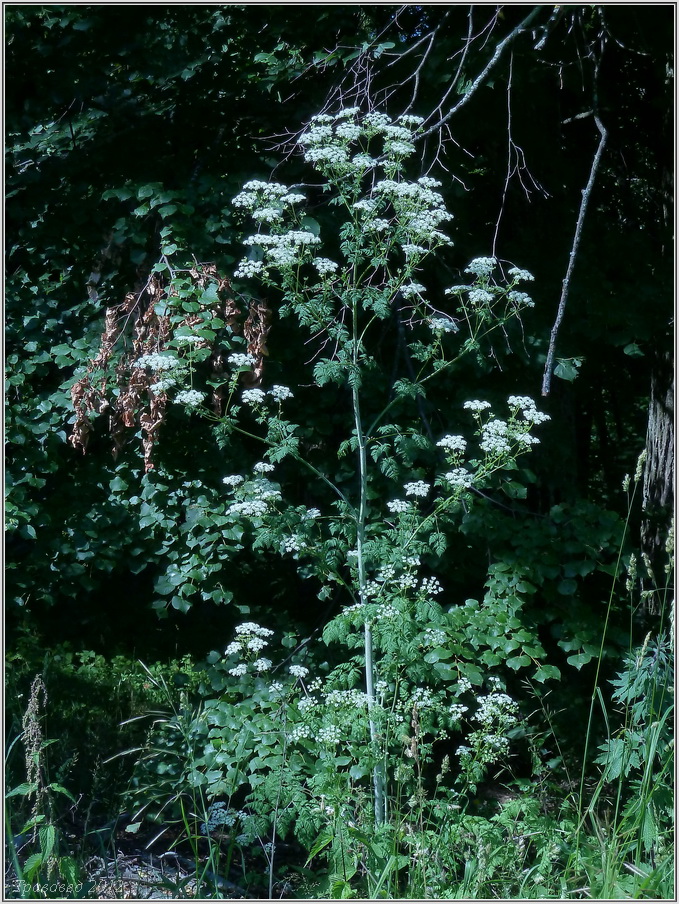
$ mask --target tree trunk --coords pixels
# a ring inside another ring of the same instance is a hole
[[[646,446],[647,455],[643,475],[643,516],[641,528],[641,549],[649,558],[655,574],[659,578],[665,564],[664,549],[674,505],[674,427],[673,422],[674,400],[674,377],[672,356],[669,351],[657,352],[652,373]]]

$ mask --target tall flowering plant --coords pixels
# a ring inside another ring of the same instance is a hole
[[[315,346],[312,380],[316,387],[341,386],[351,427],[336,447],[337,467],[325,469],[304,456],[306,433],[286,412],[294,410],[296,389],[280,384],[242,387],[240,379],[258,365],[234,335],[221,392],[225,412],[211,412],[194,386],[194,352],[187,341],[181,361],[141,361],[156,370],[163,389],[176,402],[217,421],[221,433],[240,432],[262,443],[261,461],[224,477],[225,520],[256,545],[292,558],[321,581],[320,598],[342,597],[341,610],[324,628],[323,641],[343,643],[353,654],[323,678],[311,674],[298,654],[285,677],[268,678],[274,666],[269,629],[246,622],[222,656],[214,653],[212,690],[229,689],[227,696],[208,701],[201,729],[207,731],[203,771],[192,766],[189,779],[203,784],[216,800],[246,782],[254,790],[250,805],[270,820],[270,813],[298,813],[297,836],[321,833],[310,847],[315,853],[333,840],[343,859],[351,837],[366,840],[356,814],[368,797],[373,829],[397,831],[395,788],[406,788],[407,807],[424,809],[423,770],[433,759],[433,742],[463,733],[468,743],[444,759],[435,786],[442,789],[448,772],[470,789],[508,748],[507,733],[520,716],[496,675],[484,675],[479,664],[498,665],[511,649],[516,668],[537,663],[544,651],[517,618],[521,589],[493,592],[491,601],[444,608],[445,589],[425,568],[444,552],[453,520],[498,471],[515,467],[515,459],[538,442],[533,430],[547,418],[529,397],[511,394],[501,415],[484,399],[467,400],[449,429],[432,436],[423,425],[421,404],[430,383],[445,376],[466,353],[483,354],[485,338],[534,303],[520,287],[534,278],[525,270],[511,266],[503,277],[497,259],[480,256],[465,268],[466,283],[449,288],[438,301],[428,299],[426,262],[453,244],[445,230],[452,219],[433,177],[408,178],[406,169],[421,120],[346,109],[335,115],[316,115],[298,141],[305,159],[319,174],[333,214],[327,236],[307,212],[307,197],[295,188],[273,182],[249,181],[232,203],[256,225],[245,239],[246,252],[234,277],[281,299],[279,315],[295,318]],[[377,347],[388,323],[395,323],[408,348],[408,375],[381,381]],[[285,501],[277,470],[284,460],[292,460],[318,482],[318,505],[295,505]],[[427,846],[424,822],[399,838],[421,867]],[[215,819],[245,820],[218,803]],[[450,810],[431,812],[439,823],[458,807],[450,802]],[[233,684],[239,686],[239,703],[233,704]]]
[[[479,438],[475,458],[467,455],[468,441],[461,435],[447,433],[434,442],[440,465],[434,481],[402,479],[409,463],[405,439],[425,450],[431,443],[423,434],[389,423],[391,410],[403,399],[417,400],[431,380],[453,365],[464,352],[479,349],[484,336],[534,303],[517,285],[533,279],[530,273],[512,266],[503,285],[494,278],[499,265],[494,258],[477,258],[467,267],[468,283],[450,288],[440,310],[429,299],[420,275],[429,257],[453,244],[444,229],[451,220],[436,180],[424,175],[413,181],[406,177],[406,161],[415,151],[414,138],[421,120],[407,115],[394,122],[382,112],[361,116],[358,109],[346,109],[335,115],[317,115],[299,140],[306,161],[319,172],[341,218],[335,259],[325,256],[318,226],[305,215],[305,195],[280,183],[249,181],[233,204],[251,216],[258,228],[244,240],[249,251],[234,275],[282,292],[281,314],[294,315],[326,351],[317,357],[313,375],[318,386],[333,382],[350,388],[353,432],[337,451],[355,455],[357,479],[352,493],[335,486],[345,544],[335,548],[334,562],[325,557],[325,581],[340,583],[347,592],[347,606],[325,633],[328,640],[361,627],[364,665],[365,701],[374,764],[373,793],[375,819],[378,824],[387,819],[384,727],[379,724],[385,685],[397,686],[400,662],[389,623],[418,625],[440,587],[435,579],[417,575],[422,555],[434,544],[440,553],[446,538],[436,527],[444,513],[469,501],[471,492],[538,441],[531,430],[546,418],[529,397],[509,396],[507,417],[495,416],[486,401],[467,401]],[[418,365],[414,379],[396,381],[377,416],[366,417],[363,383],[377,365],[371,341],[394,313],[410,332],[409,352]],[[290,396],[286,388],[244,391],[241,402],[254,408],[263,424],[269,422],[269,460],[298,452],[290,425],[268,417],[268,406]],[[230,511],[266,520],[269,503],[277,497],[261,474],[266,463],[258,464],[260,476],[246,482],[233,475],[225,480],[237,497]],[[283,542],[283,551],[299,557],[305,547],[319,548],[309,529],[321,530],[323,520],[308,511]],[[374,470],[393,482],[393,498],[380,502],[370,492]]]

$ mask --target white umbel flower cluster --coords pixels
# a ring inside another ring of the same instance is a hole
[[[293,397],[292,391],[286,386],[276,384],[268,393],[275,401],[279,402],[284,401]]]
[[[388,502],[387,507],[391,513],[404,513],[412,510],[411,504],[408,501],[396,499]]]
[[[465,272],[484,279],[490,277],[497,264],[497,260],[493,257],[480,257],[471,261]]]
[[[450,451],[455,451],[464,452],[467,445],[466,441],[462,436],[456,435],[447,435],[437,442],[437,446],[438,446]]]
[[[550,419],[550,416],[542,412],[537,411],[535,402],[532,398],[525,396],[511,396],[507,399],[509,408],[515,411],[520,410],[525,420],[533,424],[537,424],[542,423]]]
[[[205,398],[205,394],[196,390],[182,390],[175,395],[174,400],[175,403],[184,405],[185,407],[194,408],[201,406]]]
[[[429,484],[428,484],[423,481],[414,481],[416,482],[411,482],[404,485],[404,489],[406,496],[425,497],[428,495],[430,488]]]
[[[266,395],[264,391],[255,388],[246,390],[243,392],[241,397],[244,404],[251,405],[258,405],[263,404],[266,398]]]
[[[235,367],[242,367],[249,366],[255,363],[255,359],[254,356],[248,353],[232,353],[227,359],[228,363]]]
[[[133,366],[145,369],[149,369],[156,373],[170,371],[180,366],[181,362],[175,357],[160,353],[151,353],[142,356],[135,362]]]

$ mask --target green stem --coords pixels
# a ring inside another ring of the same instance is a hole
[[[384,765],[378,746],[378,733],[374,718],[375,697],[374,684],[375,669],[372,632],[370,621],[366,619],[364,623],[364,645],[366,690],[368,705],[368,716],[371,745],[377,758],[373,773],[375,825],[379,826],[386,821],[386,802]],[[367,602],[364,551],[367,510],[367,458],[366,437],[363,431],[358,384],[354,381],[352,387],[352,403],[358,447],[359,465],[359,506],[356,520],[359,599],[364,606]],[[354,301],[353,308],[353,363],[356,368],[358,364],[357,306]]]

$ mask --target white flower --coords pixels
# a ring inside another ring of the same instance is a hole
[[[491,404],[486,401],[472,400],[464,402],[463,408],[473,411],[481,411],[490,408]]]
[[[253,467],[253,471],[260,473],[270,472],[274,470],[274,465],[268,462],[257,462]]]
[[[451,716],[454,720],[459,721],[464,713],[468,711],[468,707],[461,704],[451,704],[449,711]]]
[[[493,257],[481,257],[473,260],[465,270],[465,272],[470,273],[482,278],[490,276],[498,261]]]
[[[417,580],[415,576],[411,574],[406,574],[399,577],[396,583],[400,589],[405,590],[414,589],[417,585]]]
[[[266,207],[268,208],[260,208],[252,212],[251,217],[257,221],[271,223],[276,221],[282,219],[282,211],[278,208]]]
[[[301,724],[303,725],[296,726],[289,735],[288,738],[291,743],[293,743],[303,738],[307,738],[311,736],[311,727],[307,725]]]
[[[303,542],[300,537],[294,536],[287,537],[284,542],[284,551],[288,553],[294,553],[298,552],[304,548]]]
[[[175,396],[174,401],[179,404],[183,404],[187,407],[198,407],[204,402],[205,394],[196,390],[185,390],[180,392]]]
[[[361,129],[358,125],[351,123],[344,122],[335,127],[335,135],[349,141],[353,141],[359,138],[361,134]]]
[[[174,342],[178,345],[197,345],[202,343],[205,341],[202,337],[194,335],[182,335],[174,337]]]
[[[243,191],[234,198],[232,202],[235,207],[241,207],[253,210],[263,203],[276,201],[288,193],[288,187],[277,183],[268,183],[257,180],[252,180],[243,185]]]
[[[517,441],[526,445],[532,445],[539,444],[540,440],[528,433],[517,433],[514,437],[516,441]]]
[[[494,722],[502,722],[504,726],[514,724],[518,719],[518,705],[514,700],[504,693],[493,692],[484,697],[478,697],[477,700],[479,707],[474,718],[483,725],[487,727]]]
[[[244,404],[255,405],[261,404],[265,401],[266,395],[261,389],[250,389],[244,391],[242,394],[242,400]]]
[[[377,202],[373,199],[364,199],[353,204],[353,208],[360,211],[368,213],[372,213],[377,206]]]
[[[429,485],[422,481],[416,481],[404,485],[404,489],[407,496],[416,496],[423,497],[427,495],[429,491]]]
[[[421,587],[422,592],[427,595],[437,595],[444,591],[440,583],[436,578],[430,577],[422,580]]]
[[[369,169],[377,165],[378,161],[374,158],[367,154],[357,154],[352,159],[352,164],[358,169]]]
[[[247,664],[242,663],[227,671],[229,674],[235,677],[239,677],[245,675],[247,672]]]
[[[402,125],[392,125],[385,127],[384,134],[389,138],[395,140],[402,140],[409,141],[411,138],[411,131]]]
[[[348,153],[344,147],[336,146],[328,146],[326,147],[312,148],[305,153],[304,157],[307,162],[326,164],[337,168],[348,162]]]
[[[515,410],[520,409],[523,416],[526,420],[533,424],[541,423],[550,419],[550,416],[542,412],[537,411],[535,402],[532,398],[524,396],[515,396],[511,395],[507,400],[510,408]]]
[[[384,232],[389,228],[390,224],[388,220],[380,218],[376,218],[366,222],[364,227],[367,231],[378,232]]]
[[[415,145],[409,142],[403,141],[394,141],[390,140],[385,142],[385,151],[386,153],[395,157],[405,157],[415,152]]]
[[[336,114],[335,119],[351,118],[359,114],[361,110],[357,107],[352,107],[348,108],[343,108]]]
[[[351,711],[358,709],[367,707],[368,701],[367,694],[355,688],[347,690],[331,690],[325,694],[326,705],[341,708],[345,708]]]
[[[447,639],[446,632],[440,629],[426,628],[424,634],[424,643],[426,646],[437,647],[443,646]]]
[[[266,641],[261,637],[257,636],[253,636],[247,641],[246,645],[248,650],[252,652],[258,652],[268,645],[267,641]]]
[[[240,653],[242,648],[240,641],[234,641],[229,644],[225,650],[225,655],[235,655]]]
[[[494,418],[482,427],[482,438],[480,444],[480,448],[484,451],[490,454],[496,454],[510,451],[510,445],[508,441],[508,425],[503,421]]]
[[[442,318],[429,318],[429,326],[434,333],[442,333],[459,332],[459,327],[453,318],[446,317]]]
[[[399,117],[399,122],[407,126],[409,125],[415,127],[421,125],[424,121],[423,117],[410,114],[405,114]],[[419,181],[425,184],[424,181],[426,178],[428,182],[434,183],[437,185],[442,184],[433,179],[428,179],[428,177],[422,177]]]
[[[381,131],[391,124],[391,120],[389,116],[383,113],[374,112],[366,114],[363,118],[363,124],[372,130],[377,131]]]
[[[412,283],[407,285],[402,286],[400,290],[401,294],[404,298],[418,297],[425,292],[426,288],[422,285],[418,283]]]
[[[455,435],[447,435],[437,442],[437,446],[447,449],[464,452],[467,444],[465,439],[461,436]]]
[[[442,186],[442,182],[436,179],[427,176],[423,176],[417,180],[418,184],[426,188],[432,189]],[[405,122],[406,118],[417,119],[421,122],[424,121],[419,117],[402,117],[400,121]]]
[[[469,292],[469,300],[471,304],[479,304],[477,305],[491,304],[493,300],[492,294],[482,289],[474,289]]]
[[[444,478],[454,487],[468,488],[472,486],[473,478],[471,474],[464,468],[456,468],[444,474]]]
[[[387,503],[387,507],[390,512],[397,513],[401,513],[409,511],[412,508],[409,502],[404,500],[400,500],[396,499]]]
[[[432,706],[434,702],[432,691],[428,688],[415,688],[411,698],[411,705],[414,705],[421,709]]]
[[[226,477],[221,480],[225,485],[234,487],[238,485],[243,482],[244,478],[240,475],[231,475]]]
[[[297,193],[290,193],[283,195],[280,199],[281,203],[288,205],[292,205],[301,203],[305,201],[306,199],[304,195]]]
[[[425,254],[427,249],[419,245],[410,243],[405,243],[402,247],[404,253],[407,258],[421,255]]]
[[[338,264],[330,259],[324,258],[315,258],[313,262],[314,267],[316,268],[320,276],[336,272],[338,268]]]
[[[342,733],[339,727],[335,725],[330,725],[326,726],[322,726],[318,731],[316,737],[319,742],[333,745],[341,743],[342,738]],[[326,812],[330,809],[334,815],[334,808],[326,808]]]
[[[237,278],[251,278],[264,270],[264,263],[261,261],[256,261],[245,258],[240,263],[234,273]]]
[[[133,366],[141,368],[148,368],[155,372],[161,372],[171,370],[179,366],[181,363],[177,358],[159,353],[153,353],[141,356],[138,360],[134,362]]]
[[[254,517],[262,517],[267,513],[268,509],[267,502],[260,500],[246,500],[246,501],[234,503],[229,507],[227,514],[232,515],[238,515]]]
[[[164,392],[177,384],[177,379],[171,376],[164,379],[158,380],[148,388],[154,393]]]
[[[310,508],[302,515],[302,520],[314,520],[320,517],[321,513],[319,509],[315,508]]]
[[[306,667],[299,665],[290,665],[289,670],[290,674],[298,678],[304,678],[310,672]]]
[[[508,269],[508,274],[516,281],[533,281],[534,277],[531,273],[525,270],[515,267]]]
[[[272,661],[268,659],[264,658],[260,658],[253,663],[253,667],[256,671],[260,672],[264,672],[269,670],[272,665]]]
[[[280,385],[274,385],[268,394],[271,395],[274,400],[280,402],[293,397],[293,393],[288,387]]]
[[[514,291],[510,291],[507,297],[512,303],[518,307],[534,307],[535,305],[533,300],[526,293]]]
[[[273,630],[265,628],[253,622],[246,622],[236,627],[234,632],[238,635],[254,635],[264,637],[274,636]]]
[[[302,145],[319,143],[327,139],[332,139],[332,129],[328,124],[332,122],[333,118],[322,114],[318,114],[312,118],[313,123],[312,127],[299,138],[298,143]]]
[[[255,359],[254,356],[248,353],[232,353],[227,359],[228,363],[229,363],[236,367],[242,367],[251,365],[255,363]]]
[[[208,810],[208,819],[207,824],[202,822],[200,829],[203,834],[207,834],[219,826],[223,826],[230,827],[234,825],[238,817],[236,812],[227,808],[225,803],[219,803],[211,804]]]

